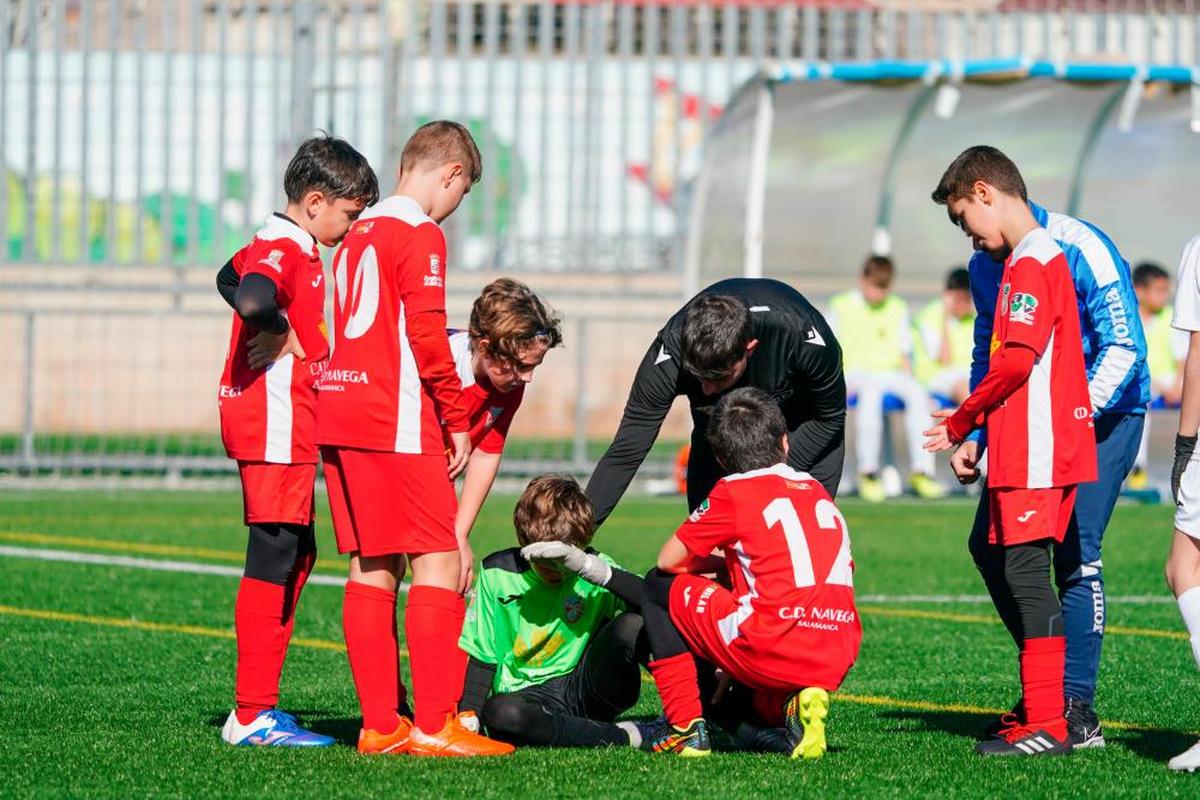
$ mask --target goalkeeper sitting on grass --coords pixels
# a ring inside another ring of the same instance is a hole
[[[617,567],[612,560],[587,548],[594,532],[593,507],[577,483],[570,477],[547,475],[532,480],[519,500],[513,516],[519,547],[502,550],[484,558],[459,644],[470,658],[460,711],[475,711],[493,738],[520,745],[582,747],[605,745],[640,746],[643,723],[613,721],[638,701],[641,685],[640,665],[649,659],[640,614],[635,611],[642,592],[642,579]]]

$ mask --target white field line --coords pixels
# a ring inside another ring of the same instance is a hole
[[[75,551],[0,545],[0,556],[48,561],[100,565],[204,575],[212,575],[241,578],[242,568],[187,561],[142,558],[79,552]],[[864,604],[986,604],[992,602],[988,595],[922,594],[899,595],[881,594],[866,594],[856,596],[856,602]],[[1135,605],[1175,604],[1175,599],[1168,595],[1132,595],[1128,596],[1108,596],[1108,603]],[[322,574],[311,574],[306,582],[310,585],[344,587],[345,578]],[[400,591],[406,592],[409,584],[403,583]]]

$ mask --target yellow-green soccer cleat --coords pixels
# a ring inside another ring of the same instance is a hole
[[[923,473],[913,473],[910,478],[910,485],[913,490],[920,498],[928,500],[940,499],[946,496],[946,491],[944,487],[931,476]]]
[[[683,729],[664,725],[658,737],[643,743],[643,748],[658,753],[671,753],[687,758],[705,757],[711,755],[711,745],[705,722],[701,717],[691,721],[687,727]]]
[[[881,503],[885,501],[886,497],[886,493],[882,481],[876,476],[863,474],[859,476],[858,487],[858,493],[860,498],[866,502],[875,503]]]
[[[809,687],[790,695],[785,704],[785,728],[792,747],[791,757],[812,760],[821,758],[826,752],[825,720],[828,714],[829,696],[825,689],[817,687]]]

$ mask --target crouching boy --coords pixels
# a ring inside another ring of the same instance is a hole
[[[744,388],[729,393],[717,404],[708,433],[715,456],[729,472],[660,550],[657,567],[646,576],[642,610],[653,659],[650,664],[668,723],[651,749],[688,756],[707,756],[711,748],[702,710],[696,660],[707,662],[753,693],[753,708],[764,724],[785,727],[792,757],[819,758],[826,750],[824,723],[829,703],[828,692],[838,688],[859,654],[861,627],[855,606],[848,525],[821,483],[787,465],[787,428],[776,402],[760,389]],[[728,571],[731,589],[701,575],[724,569]]]
[[[518,745],[573,747],[641,745],[641,727],[633,722],[613,723],[617,716],[637,703],[641,685],[640,668],[647,656],[642,620],[636,608],[642,592],[641,578],[618,568],[610,558],[587,549],[594,531],[593,507],[574,478],[549,475],[533,479],[519,499],[513,517],[519,546],[499,551],[483,559],[459,644],[470,658],[460,712],[475,712],[492,737]]]

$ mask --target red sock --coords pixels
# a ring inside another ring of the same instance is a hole
[[[469,656],[462,648],[457,646],[461,634],[466,612],[466,605],[465,601],[458,604],[459,612],[455,623],[456,639],[456,645],[451,664],[448,669],[452,674],[452,683],[455,688],[455,704],[456,708],[461,699],[467,670],[469,662]]]
[[[689,653],[684,653],[651,662],[648,666],[657,687],[668,722],[674,727],[684,728],[693,720],[702,716],[697,674],[693,656]]]
[[[398,648],[395,625],[396,611],[396,597],[393,592],[350,580],[345,587],[343,614],[344,633],[351,670],[363,717],[363,727],[385,734],[394,731],[398,724]]]
[[[285,599],[285,605],[283,611],[286,617],[285,621],[286,635],[289,640],[293,629],[295,616],[300,596],[313,569],[316,559],[316,553],[312,552],[298,557],[295,569],[295,578],[288,584]]]
[[[1060,739],[1066,739],[1067,731],[1064,716],[1064,692],[1065,636],[1025,638],[1020,656],[1020,669],[1027,726],[1036,729],[1043,729]]]
[[[411,587],[407,599],[405,627],[414,689],[414,722],[424,733],[437,733],[444,727],[448,716],[452,714],[462,691],[462,677],[457,675],[455,668],[463,615],[463,598],[455,591],[438,587],[420,585]]]
[[[237,639],[237,659],[235,691],[237,718],[241,724],[248,724],[263,710],[275,707],[278,700],[279,682],[290,629],[290,616],[286,626],[283,620],[286,587],[250,578],[242,578],[235,605],[235,627]]]

